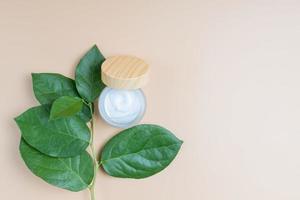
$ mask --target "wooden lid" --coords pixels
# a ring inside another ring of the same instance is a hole
[[[148,72],[149,67],[147,63],[141,59],[133,56],[114,56],[106,59],[103,63],[101,69],[101,76],[103,83],[109,87],[117,89],[137,89],[142,87],[146,84],[148,77]]]

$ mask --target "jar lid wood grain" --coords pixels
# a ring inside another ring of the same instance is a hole
[[[109,87],[117,89],[138,89],[142,87],[147,83],[148,77],[149,65],[143,60],[134,56],[114,56],[106,59],[103,63],[101,69],[101,76],[103,83]]]

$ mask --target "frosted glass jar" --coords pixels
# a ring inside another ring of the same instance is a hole
[[[103,82],[106,86],[100,95],[98,105],[99,110],[100,114],[104,121],[111,125],[116,127],[125,128],[138,124],[143,117],[146,109],[146,99],[144,94],[140,88],[146,83],[148,78],[147,74],[148,70],[148,65],[142,60],[136,57],[132,56],[116,56],[107,58],[101,67],[101,78]]]
[[[126,128],[139,123],[143,117],[145,112],[146,106],[146,100],[144,94],[141,89],[129,90],[118,89],[114,89],[107,86],[102,92],[99,99],[98,105],[100,114],[105,122],[113,126],[122,128]]]

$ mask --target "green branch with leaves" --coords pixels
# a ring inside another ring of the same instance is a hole
[[[75,76],[75,80],[56,73],[32,73],[33,92],[40,105],[29,109],[14,119],[15,120],[21,132],[21,139],[19,148],[21,156],[28,168],[37,176],[41,178],[48,183],[61,188],[76,192],[86,189],[89,189],[91,196],[91,200],[95,200],[95,188],[96,174],[100,165],[107,174],[114,177],[139,179],[151,176],[161,171],[171,163],[177,154],[183,142],[168,130],[158,125],[145,124],[137,125],[122,131],[110,139],[105,145],[98,160],[94,147],[94,102],[99,96],[105,85],[102,83],[100,75],[101,65],[105,59],[95,44],[82,58],[76,68]]]

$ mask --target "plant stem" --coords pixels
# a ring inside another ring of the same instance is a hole
[[[98,164],[95,153],[94,146],[94,123],[93,108],[93,104],[91,103],[89,103],[89,106],[92,117],[90,123],[90,128],[91,134],[90,145],[89,145],[91,153],[91,156],[93,160],[94,166],[94,177],[92,182],[89,188],[90,194],[90,196],[91,200],[95,200],[95,188],[96,174],[98,166]]]
[[[91,200],[95,200],[94,186],[93,184],[93,186],[89,188],[90,194],[90,198]]]

